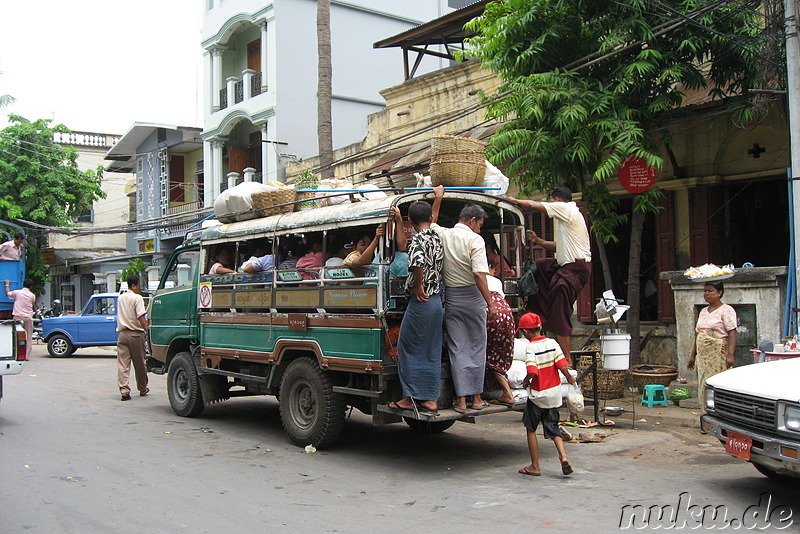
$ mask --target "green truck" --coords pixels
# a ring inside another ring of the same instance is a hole
[[[397,249],[390,227],[381,239],[377,259],[364,270],[339,266],[300,270],[290,264],[257,273],[207,274],[219,249],[227,247],[237,266],[265,245],[280,256],[294,255],[300,242],[321,242],[325,250],[333,242],[353,242],[363,235],[374,235],[376,226],[389,222],[390,206],[398,206],[405,219],[409,204],[420,199],[433,200],[430,191],[402,194],[358,202],[353,199],[336,205],[211,226],[188,234],[184,243],[174,251],[148,310],[150,320],[148,369],[155,374],[168,374],[168,397],[175,414],[188,417],[198,416],[207,405],[237,396],[272,395],[279,399],[282,424],[291,441],[300,446],[325,447],[335,442],[343,428],[349,406],[371,416],[375,425],[405,421],[412,429],[440,433],[458,420],[473,421],[476,413],[459,414],[452,410],[453,390],[445,356],[438,416],[388,408],[387,404],[402,397],[396,362],[396,337],[405,307],[404,276],[391,276]],[[511,266],[519,273],[524,251],[524,215],[516,206],[498,197],[472,192],[448,192],[444,199],[438,223],[453,227],[464,204],[480,204],[488,213],[483,230],[493,233]],[[517,278],[504,278],[504,290],[513,307],[517,306]],[[481,415],[510,409],[500,405],[481,411]]]

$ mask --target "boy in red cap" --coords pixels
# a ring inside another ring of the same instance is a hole
[[[519,474],[537,476],[541,474],[538,458],[538,440],[535,432],[542,423],[544,438],[553,440],[558,453],[563,475],[570,475],[573,471],[566,455],[560,429],[558,425],[560,417],[558,409],[563,401],[559,390],[560,380],[558,373],[559,369],[570,384],[575,383],[575,378],[568,372],[568,364],[558,342],[541,334],[542,322],[540,316],[534,313],[526,313],[520,318],[518,330],[530,341],[526,351],[527,375],[522,385],[528,389],[528,399],[523,416],[523,423],[527,431],[527,441],[531,459],[531,464],[520,469]]]

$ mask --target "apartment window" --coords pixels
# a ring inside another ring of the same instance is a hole
[[[76,217],[75,222],[80,223],[94,223],[93,210],[91,208],[80,214]]]

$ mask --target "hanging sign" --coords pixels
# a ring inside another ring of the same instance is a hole
[[[647,165],[646,160],[630,156],[623,162],[618,171],[619,182],[624,189],[632,193],[641,193],[646,191],[655,183],[657,169]]]

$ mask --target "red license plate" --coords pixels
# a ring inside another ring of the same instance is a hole
[[[725,448],[728,453],[739,458],[746,460],[750,460],[752,443],[752,439],[750,436],[742,434],[736,432],[728,431],[728,434]]]

